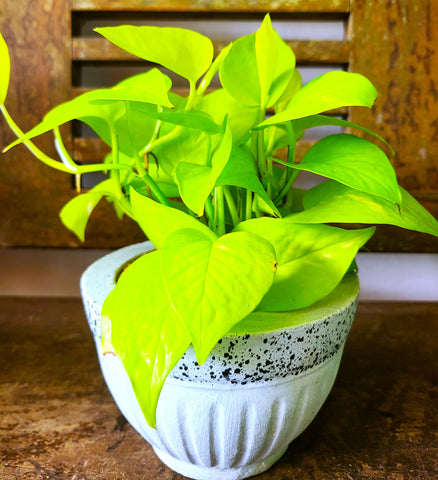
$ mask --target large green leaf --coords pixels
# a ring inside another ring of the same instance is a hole
[[[107,179],[97,185],[87,192],[78,195],[65,204],[60,213],[60,217],[63,224],[75,234],[81,241],[84,241],[85,233],[85,229],[91,214],[97,205],[104,196],[108,196],[117,202],[117,197],[118,193],[115,182],[111,179]]]
[[[272,27],[269,15],[267,15],[260,28],[256,33],[242,37],[235,41],[222,64],[219,73],[221,83],[232,97],[247,106],[260,106],[264,108],[274,104],[286,88],[293,74],[295,63],[295,57],[292,51],[278,35]]]
[[[104,302],[101,319],[104,345],[108,351],[108,345],[112,345],[113,350],[122,360],[141,408],[149,425],[155,428],[156,420],[156,407],[162,387],[167,376],[190,345],[190,337],[172,306],[164,286],[161,274],[160,252],[156,251],[147,254],[134,261],[122,274],[116,286]]]
[[[278,53],[279,47],[275,31],[274,31],[269,14],[265,16],[265,17],[260,27],[255,35],[255,54],[257,65],[258,74],[260,86],[260,103],[263,105],[267,105],[269,92],[273,82],[278,59]]]
[[[275,252],[271,244],[263,238],[247,232],[238,232],[225,235],[214,241],[198,230],[184,229],[173,232],[167,237],[162,252],[162,269],[164,281],[173,306],[182,320],[191,337],[198,361],[201,365],[205,361],[215,344],[237,323],[251,312],[258,304],[272,284],[276,268]]]
[[[235,231],[244,231],[253,233],[266,239],[274,246],[278,262],[278,269],[272,286],[263,299],[257,309],[263,311],[280,311],[304,308],[324,297],[334,290],[348,270],[358,250],[374,234],[374,228],[370,228],[358,230],[345,230],[325,225],[305,225],[289,223],[281,219],[263,217],[243,222],[236,227]]]
[[[201,165],[183,161],[178,164],[175,171],[175,177],[178,184],[181,197],[185,204],[199,217],[203,216],[205,202],[213,189],[217,180],[229,159],[232,146],[232,136],[229,122],[227,121],[225,126],[225,130],[218,144],[214,149],[211,158],[210,165]]]
[[[228,116],[233,136],[233,143],[237,145],[247,136],[249,130],[258,122],[259,112],[258,108],[244,105],[231,96],[226,90],[222,88],[214,91],[204,96],[199,103],[198,107],[209,114],[218,124],[222,124],[226,116]]]
[[[345,106],[362,106],[371,107],[377,96],[377,92],[371,82],[363,76],[355,73],[339,71],[332,71],[318,77],[311,81],[298,91],[292,98],[285,110],[263,121],[260,125],[272,125],[295,119],[320,113],[328,110]]]
[[[247,189],[258,195],[265,204],[266,213],[280,217],[280,213],[266,192],[257,175],[253,157],[248,147],[243,145],[239,147],[233,147],[230,157],[221,174],[217,180],[216,186],[233,186]]]
[[[195,129],[183,129],[173,138],[168,139],[167,141],[155,147],[152,152],[157,158],[160,168],[164,170],[168,176],[174,177],[176,167],[180,162],[187,161],[201,165],[207,165],[211,146],[211,136],[201,130]],[[175,127],[169,124],[163,124],[161,130],[161,135],[164,136],[172,131]]]
[[[260,84],[258,78],[257,62],[255,56],[255,35],[244,36],[233,42],[232,46],[227,56],[224,60],[220,68],[219,73],[221,84],[231,96],[243,104],[249,106],[259,106],[261,97]]]
[[[196,82],[209,67],[213,59],[213,45],[210,39],[196,32],[186,29],[170,27],[136,26],[124,25],[123,26],[98,28],[94,30],[110,41],[128,52],[145,60],[159,64],[182,76],[192,82]]]
[[[119,119],[125,115],[126,109],[125,102],[152,104],[158,102],[165,106],[172,106],[167,96],[167,86],[163,75],[155,68],[147,77],[150,83],[145,82],[142,88],[130,85],[124,86],[116,86],[112,88],[92,90],[81,95],[70,101],[60,104],[47,113],[42,122],[7,147],[8,149],[22,142],[47,132],[63,124],[75,119],[82,120],[94,127],[106,137],[110,136],[106,125],[110,123],[114,124]],[[149,110],[143,109],[145,115],[153,116],[157,113],[149,106]],[[97,118],[97,121],[91,121],[90,118]]]
[[[297,223],[345,223],[384,224],[395,225],[403,228],[438,236],[438,221],[428,212],[407,192],[400,187],[402,197],[401,208],[387,200],[355,190],[333,181],[328,181],[309,190],[304,197],[304,205],[306,210],[285,218],[286,221]]]
[[[161,248],[169,235],[176,230],[189,228],[198,230],[213,241],[218,237],[205,225],[193,217],[177,209],[165,206],[149,198],[139,194],[134,189],[130,189],[130,195],[131,203],[134,215],[140,227],[156,248]]]
[[[10,77],[10,60],[8,48],[6,43],[3,37],[0,32],[0,95],[0,104],[4,104],[8,89]]]
[[[324,138],[317,142],[305,155],[299,164],[289,164],[290,168],[311,172],[339,182],[358,190],[382,197],[397,204],[401,204],[401,194],[398,186],[395,172],[390,162],[382,150],[372,143],[366,140],[350,134],[336,134]]]
[[[365,132],[378,139],[383,143],[394,153],[390,145],[380,136],[376,133],[362,126],[344,119],[326,115],[312,115],[312,116],[296,119],[292,121],[295,137],[297,140],[301,138],[305,130],[321,126],[338,126],[356,129]]]

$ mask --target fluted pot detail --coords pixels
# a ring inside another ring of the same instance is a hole
[[[236,480],[263,472],[279,459],[289,445],[311,422],[327,397],[336,377],[345,341],[355,314],[358,291],[358,281],[355,275],[349,275],[331,295],[311,308],[296,312],[268,313],[256,313],[253,322],[244,334],[226,336],[218,343],[202,367],[197,364],[194,352],[191,346],[166,380],[157,407],[157,429],[150,428],[144,418],[121,361],[114,355],[102,355],[100,335],[100,311],[104,300],[114,286],[116,275],[121,266],[131,259],[153,248],[149,241],[118,250],[97,261],[84,272],[80,283],[85,310],[95,339],[99,359],[107,385],[120,409],[129,422],[152,446],[158,457],[172,469],[190,478]],[[273,315],[279,328],[265,333],[259,328],[268,317]]]

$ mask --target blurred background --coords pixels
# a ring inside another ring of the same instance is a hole
[[[93,32],[94,27],[125,24],[186,27],[204,33],[214,40],[216,53],[232,39],[256,31],[266,11],[270,12],[274,27],[295,50],[298,67],[305,83],[330,70],[349,70],[366,75],[376,87],[380,95],[374,109],[341,109],[329,113],[359,123],[377,132],[391,144],[397,154],[391,158],[401,185],[438,218],[438,20],[438,2],[405,0],[287,0],[267,1],[139,0],[14,0],[0,0],[0,28],[10,48],[12,71],[7,107],[15,120],[25,131],[36,124],[50,108],[94,87],[109,86],[132,74],[144,71],[152,66],[113,47]],[[79,276],[87,265],[112,249],[143,240],[142,232],[129,220],[117,221],[111,206],[102,203],[93,215],[83,244],[64,228],[57,215],[78,188],[87,190],[103,178],[86,174],[80,180],[44,167],[21,146],[0,157],[0,296],[79,296]],[[382,226],[358,259],[363,300],[438,301],[438,239],[399,229]],[[76,162],[85,163],[104,157],[108,149],[86,128],[74,122],[63,130],[67,144]],[[341,132],[336,126],[311,130],[300,143],[301,155],[321,136]],[[40,147],[55,157],[53,138],[48,134],[37,141]],[[14,139],[4,123],[0,121],[0,145],[5,146]],[[182,79],[173,78],[175,88],[182,91],[187,87]],[[312,176],[304,176],[304,183],[314,183]]]

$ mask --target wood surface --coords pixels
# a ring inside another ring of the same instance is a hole
[[[114,11],[141,11],[148,10],[153,11],[188,12],[259,12],[264,13],[268,11],[275,12],[289,12],[293,11],[305,13],[309,12],[314,13],[326,12],[335,13],[347,13],[350,9],[350,0],[234,0],[230,1],[222,0],[121,0],[108,2],[107,0],[72,0],[72,10],[77,11],[97,11],[101,10]]]
[[[350,34],[351,50],[350,69],[368,77],[377,88],[379,95],[375,106],[371,112],[366,109],[352,109],[351,117],[354,122],[367,126],[382,135],[391,145],[396,153],[392,159],[400,184],[405,188],[438,218],[438,14],[438,2],[434,0],[397,0],[389,2],[382,0],[353,0],[350,22]],[[376,249],[391,250],[397,242],[402,252],[404,244],[410,243],[413,249],[438,252],[438,242],[436,238],[409,235],[406,239],[403,231],[397,234],[394,229],[384,229]]]
[[[151,448],[129,425],[120,414],[105,386],[98,365],[93,342],[79,300],[62,299],[0,298],[0,478],[4,480],[150,480],[179,480],[184,478],[165,467],[156,457]],[[438,326],[438,303],[364,303],[359,305],[359,310],[347,343],[336,383],[327,401],[310,427],[292,443],[283,458],[267,472],[255,478],[265,480],[428,480],[438,478],[438,421],[437,382],[438,360],[436,338]]]

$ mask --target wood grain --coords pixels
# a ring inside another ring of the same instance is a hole
[[[72,13],[124,12],[202,13],[257,15],[269,10],[279,16],[297,13],[299,17],[327,15],[331,18],[347,18],[351,8],[348,39],[338,42],[304,41],[294,42],[300,62],[312,64],[319,58],[319,63],[350,63],[350,69],[368,76],[376,86],[380,94],[376,107],[370,112],[365,109],[353,109],[350,119],[377,131],[390,142],[396,152],[393,162],[401,183],[438,218],[438,48],[438,2],[431,0],[353,0],[329,0],[283,0],[275,1],[236,0],[232,2],[197,0],[119,0],[109,2],[105,0],[2,0],[1,5],[0,28],[10,47],[12,59],[12,79],[7,105],[16,122],[25,130],[36,124],[49,109],[77,94],[81,89],[72,87],[72,63],[122,59],[111,46],[100,50],[103,44],[95,41],[71,39]],[[82,244],[63,227],[58,217],[59,211],[74,193],[72,176],[51,170],[37,161],[21,146],[2,156],[0,163],[0,202],[2,209],[0,216],[0,246],[118,247],[140,240],[143,236],[136,225],[128,220],[118,223],[110,205],[98,205],[87,230],[86,243]],[[417,251],[438,252],[438,239],[390,227],[379,227],[378,234],[370,245],[371,251]],[[74,151],[76,156],[86,161],[96,153],[97,143],[84,139],[73,142],[71,138],[67,138],[68,145],[81,147]],[[0,143],[3,148],[15,138],[0,119]],[[47,135],[37,142],[50,154],[55,156],[51,135]],[[215,48],[222,48],[219,39]]]
[[[179,480],[184,478],[165,467],[155,456],[151,448],[124,420],[107,390],[98,367],[93,341],[85,321],[80,300],[13,298],[0,298],[0,478],[27,480],[55,479],[132,480]],[[438,326],[438,303],[373,303],[361,304],[346,346],[337,381],[326,403],[309,428],[293,442],[282,459],[267,472],[256,478],[263,480],[376,480],[381,479],[404,480],[430,480],[438,477],[438,414],[436,374],[438,370],[438,359],[435,339]]]
[[[270,0],[236,0],[232,1],[216,0],[121,0],[109,2],[105,0],[72,0],[72,11],[79,11],[167,11],[176,12],[180,11],[199,12],[205,11],[222,12],[304,12],[320,13],[322,12],[341,13],[348,13],[350,9],[350,0],[278,0],[274,2]]]
[[[438,2],[431,0],[421,0],[413,1],[399,0],[388,2],[381,0],[355,0],[352,4],[352,15],[350,28],[351,54],[350,68],[354,71],[366,75],[375,85],[379,93],[375,108],[370,112],[364,109],[356,109],[352,111],[352,120],[375,130],[390,142],[396,153],[392,160],[401,184],[420,200],[427,198],[427,202],[434,216],[438,216],[438,51]],[[419,236],[418,244],[414,241],[414,248],[419,247],[422,242]],[[399,237],[400,250],[405,239]],[[438,253],[438,242],[434,242],[435,250]],[[395,240],[388,237],[388,243]]]
[[[342,64],[347,64],[349,60],[349,54],[350,46],[348,41],[302,41],[290,41],[286,42],[294,51],[296,56],[297,62],[303,63]],[[72,57],[73,61],[128,61],[137,59],[139,58],[134,56],[103,39],[99,38],[84,38],[72,38]],[[218,40],[213,42],[216,56],[228,43]]]

